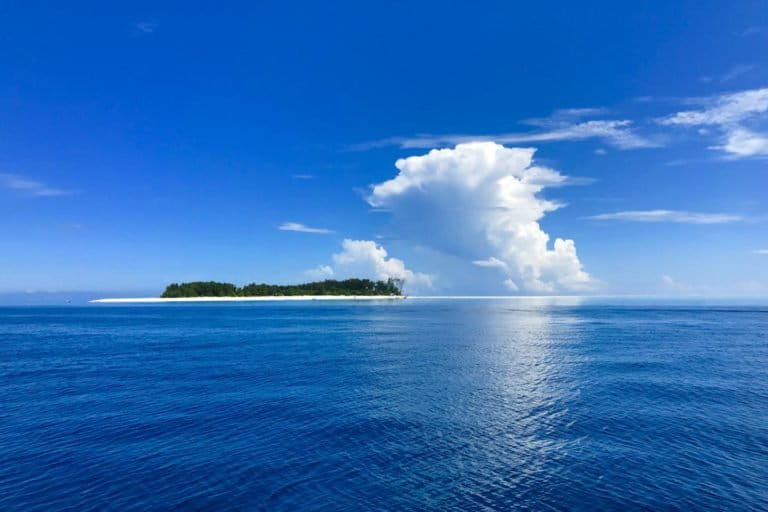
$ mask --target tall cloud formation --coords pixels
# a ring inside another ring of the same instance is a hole
[[[434,149],[427,154],[398,160],[395,165],[399,172],[395,178],[375,185],[367,199],[372,206],[390,211],[404,235],[434,249],[459,256],[478,265],[503,274],[502,283],[512,290],[522,289],[538,293],[549,293],[562,290],[573,291],[589,288],[594,282],[583,269],[572,240],[556,238],[550,249],[549,235],[542,230],[539,223],[546,213],[560,208],[562,204],[539,197],[539,193],[546,188],[564,184],[566,177],[551,169],[533,165],[534,148],[508,148],[493,142],[472,142],[457,145],[452,149]]]

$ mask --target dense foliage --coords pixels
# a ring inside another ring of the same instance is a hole
[[[331,295],[401,295],[402,281],[393,279],[373,281],[366,279],[348,279],[346,280],[329,280],[293,285],[279,285],[251,283],[240,288],[232,284],[211,281],[205,282],[174,283],[168,286],[162,294],[162,298],[211,297],[263,296]]]

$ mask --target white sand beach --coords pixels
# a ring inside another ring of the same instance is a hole
[[[196,302],[239,302],[262,301],[308,301],[321,300],[325,301],[340,300],[401,300],[407,298],[402,295],[377,296],[349,295],[308,295],[304,296],[260,296],[238,297],[196,297],[174,298],[160,298],[156,297],[140,298],[107,298],[90,300],[89,303],[173,303]]]

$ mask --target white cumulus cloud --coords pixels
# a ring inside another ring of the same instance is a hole
[[[324,279],[328,279],[334,275],[334,271],[332,267],[328,265],[319,265],[318,267],[305,271],[306,275],[311,278],[320,280]]]
[[[384,280],[389,278],[402,279],[408,284],[414,286],[432,285],[432,276],[407,269],[403,260],[389,256],[384,247],[371,240],[355,240],[345,239],[342,244],[342,252],[333,255],[334,266],[337,273],[353,276],[369,276],[376,279]]]
[[[739,157],[758,155],[768,155],[768,134],[757,133],[744,128],[739,127],[730,130],[727,134],[725,142],[722,146],[716,146],[716,148],[725,150],[727,152]]]
[[[327,278],[333,276],[341,278],[366,278],[378,280],[399,279],[404,281],[406,289],[412,292],[432,287],[433,276],[411,270],[407,268],[403,260],[390,256],[384,247],[373,241],[344,239],[342,243],[342,251],[332,256],[333,266],[321,265],[306,272],[310,276],[316,278]]]
[[[425,155],[399,159],[395,165],[399,172],[394,178],[374,185],[367,201],[374,207],[388,210],[405,236],[434,249],[462,257],[478,266],[489,267],[503,274],[502,283],[513,290],[518,288],[540,293],[562,290],[582,290],[591,286],[594,280],[582,269],[573,240],[557,238],[551,244],[549,235],[542,230],[539,221],[548,213],[563,206],[539,195],[545,188],[563,183],[566,178],[553,169],[533,165],[534,148],[508,148],[493,142],[471,142],[457,145],[454,149],[434,149]]]

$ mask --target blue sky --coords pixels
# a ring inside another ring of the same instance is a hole
[[[129,293],[159,292],[168,282],[201,279],[282,282],[355,275],[405,277],[412,292],[434,294],[580,293],[623,294],[767,295],[768,289],[768,8],[764,2],[688,2],[470,3],[423,2],[231,3],[202,6],[169,2],[35,4],[7,1],[0,9],[0,292],[83,290]]]

